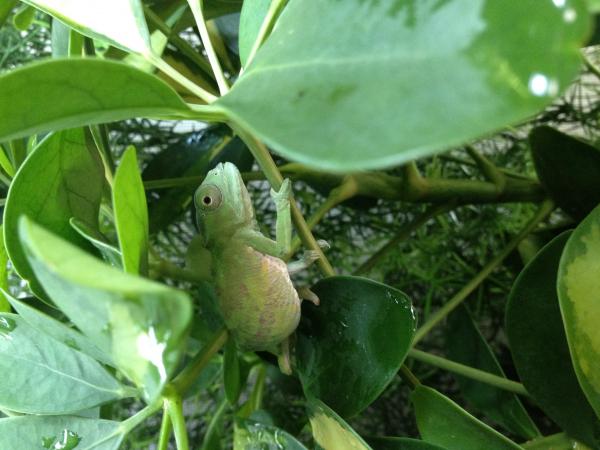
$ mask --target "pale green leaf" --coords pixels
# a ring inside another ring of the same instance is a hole
[[[23,0],[62,21],[86,36],[103,40],[123,49],[144,54],[150,54],[151,50],[148,30],[140,0]]]
[[[125,434],[119,422],[70,416],[25,416],[0,419],[0,448],[9,450],[57,449],[61,448],[68,449],[67,444],[77,444],[70,449],[79,450],[118,450]]]
[[[69,327],[26,303],[11,296],[6,292],[3,292],[2,298],[6,298],[15,311],[32,327],[61,342],[67,346],[85,354],[104,364],[114,366],[114,363],[109,355],[99,349],[86,337],[73,328]]]
[[[40,61],[0,75],[0,104],[11,106],[0,110],[0,141],[22,137],[54,129],[74,128],[83,125],[108,122],[137,117],[182,117],[189,115],[191,111],[175,91],[157,77],[119,62],[91,58],[79,59]],[[15,92],[28,93],[24,95],[15,96]]]
[[[116,366],[135,383],[142,388],[147,399],[152,400],[157,396],[173,373],[183,352],[192,313],[191,301],[184,292],[138,277],[124,273],[91,256],[23,217],[20,224],[20,237],[34,271],[49,296],[79,329],[104,352],[110,354]]]
[[[239,32],[239,53],[242,66],[245,66],[248,57],[252,49],[254,43],[259,33],[262,24],[272,0],[245,0],[242,6],[242,10],[240,15]]]
[[[309,401],[309,417],[313,436],[316,442],[322,449],[329,450],[372,450],[365,442],[346,422],[327,406],[319,400],[314,399]]]
[[[144,188],[138,166],[135,148],[130,146],[125,152],[116,173],[113,188],[113,203],[115,222],[121,251],[123,267],[127,273],[146,275],[148,270],[148,213]]]
[[[33,291],[39,294],[42,290],[36,280],[17,237],[18,220],[23,215],[27,215],[64,238],[85,248],[89,248],[87,242],[69,226],[70,217],[75,217],[88,223],[97,223],[99,207],[104,183],[104,171],[97,152],[86,145],[86,137],[83,129],[79,128],[55,133],[50,135],[39,144],[28,157],[11,184],[4,213],[4,236],[7,250],[14,268],[21,277],[29,281]]]
[[[600,418],[600,329],[598,325],[600,321],[600,207],[596,207],[579,225],[568,240],[560,260],[557,283],[560,306],[573,366],[581,387],[596,414]]]
[[[276,151],[288,158],[325,169],[337,171],[360,170],[396,165],[439,152],[531,117],[547,105],[568,86],[580,69],[580,47],[588,36],[590,23],[587,11],[580,0],[551,1],[523,0],[508,2],[504,0],[343,0],[290,0],[280,17],[275,28],[250,65],[231,90],[216,103],[236,123],[260,137]]]
[[[51,338],[27,324],[22,318],[16,315],[4,313],[0,315],[0,371],[3,375],[0,385],[0,405],[3,409],[30,414],[64,414],[73,413],[125,397],[126,391],[97,361]]]

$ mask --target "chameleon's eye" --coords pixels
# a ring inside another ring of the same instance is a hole
[[[216,209],[221,205],[222,199],[222,194],[220,190],[217,186],[211,185],[206,185],[197,191],[195,198],[195,202],[197,207],[201,210],[207,212],[212,211]]]

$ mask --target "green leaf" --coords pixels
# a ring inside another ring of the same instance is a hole
[[[158,78],[120,62],[90,58],[81,59],[51,60],[36,62],[0,75],[0,104],[12,106],[0,110],[0,141],[22,137],[54,129],[73,128],[83,125],[101,123],[137,117],[182,117],[191,112],[172,88]],[[14,92],[27,92],[27,95],[14,97]]]
[[[575,372],[571,364],[568,345],[563,325],[556,288],[557,273],[562,252],[572,232],[565,232],[547,244],[525,268],[515,282],[510,294],[506,312],[506,331],[510,344],[510,348],[519,377],[529,393],[544,412],[571,436],[593,447],[597,446],[600,435],[600,424],[579,386]]]
[[[109,355],[99,349],[85,336],[74,329],[43,313],[37,309],[9,295],[7,292],[3,292],[3,298],[6,298],[15,311],[32,327],[41,332],[42,332],[67,346],[87,355],[106,365],[114,366],[114,363]]]
[[[13,16],[13,23],[16,29],[23,31],[27,31],[31,25],[35,17],[36,9],[28,5],[25,5],[17,11],[15,13]]]
[[[288,433],[275,427],[248,420],[236,420],[234,435],[234,442],[233,446],[234,450],[266,449],[304,450],[308,449]]]
[[[148,30],[145,20],[140,0],[22,0],[55,17],[86,36],[106,41],[120,48],[142,54],[150,54],[151,50]]]
[[[540,436],[539,431],[523,406],[517,395],[465,377],[455,376],[458,380],[465,399],[482,413],[515,434],[525,439],[532,439]],[[450,315],[448,323],[446,345],[448,359],[500,376],[506,377],[493,352],[482,335],[466,307],[461,306]]]
[[[9,16],[12,10],[16,5],[18,2],[18,0],[5,0],[1,2],[0,3],[0,27],[2,27]]]
[[[306,394],[324,401],[342,416],[349,417],[359,413],[378,397],[398,371],[410,346],[415,328],[415,318],[410,301],[405,294],[393,288],[367,279],[355,277],[330,277],[317,283],[312,289],[321,300],[320,306],[303,305],[303,318],[297,337],[297,369]]]
[[[39,417],[33,416],[25,416],[0,419],[0,448],[14,450],[52,449],[77,450],[117,450],[122,442],[124,435],[119,422],[70,416]],[[74,448],[63,444],[71,444],[78,443]]]
[[[420,385],[412,392],[412,401],[414,405],[418,429],[424,440],[443,447],[448,450],[518,450],[522,448],[471,415],[451,400],[433,389]]]
[[[0,371],[4,374],[0,386],[0,404],[3,409],[30,414],[64,414],[73,413],[125,397],[125,389],[95,360],[47,336],[29,325],[18,315],[3,313],[0,317]]]
[[[230,404],[236,405],[240,395],[242,387],[241,384],[241,380],[240,365],[237,347],[234,339],[228,339],[225,348],[223,366],[224,388],[227,399]]]
[[[340,417],[335,412],[322,402],[316,399],[310,399],[308,405],[310,422],[314,439],[318,445],[317,449],[332,450],[372,450],[359,435]]]
[[[254,60],[229,93],[216,102],[232,120],[261,138],[275,150],[287,158],[332,171],[362,170],[397,165],[445,150],[530,117],[550,103],[579,72],[580,62],[579,48],[587,36],[590,26],[588,13],[579,0],[558,3],[529,0],[508,3],[503,0],[383,0],[377,1],[351,0],[321,0],[315,1],[291,0],[281,15],[275,29]]]
[[[367,441],[375,450],[445,450],[444,448],[419,440],[407,438],[391,437],[384,437],[380,438],[375,438],[367,439]]]
[[[113,202],[115,221],[121,251],[124,271],[129,273],[146,275],[148,271],[148,213],[144,188],[138,166],[135,148],[130,145],[125,152],[115,176],[113,188]]]
[[[600,13],[600,0],[586,0],[587,5],[590,12],[596,14]]]
[[[245,66],[248,56],[249,56],[262,24],[272,0],[245,0],[242,6],[239,25],[239,53],[242,66]]]
[[[582,219],[600,203],[600,186],[597,181],[600,177],[600,149],[593,146],[579,139],[570,136],[550,127],[544,126],[536,128],[532,131],[529,138],[536,171],[541,182],[558,205],[566,212],[576,219]]]
[[[97,153],[86,145],[86,137],[83,129],[79,128],[51,134],[39,143],[23,164],[11,184],[4,213],[4,235],[7,251],[14,268],[21,277],[28,280],[33,291],[38,295],[43,291],[35,278],[18,238],[18,220],[23,215],[27,215],[62,237],[84,248],[89,248],[89,244],[69,226],[69,221],[72,216],[95,225],[98,221],[98,214],[104,182],[104,171]]]
[[[70,223],[71,227],[92,244],[100,253],[105,261],[111,265],[118,268],[122,268],[122,256],[120,251],[112,245],[106,237],[100,231],[86,223],[75,218],[71,218]]]
[[[163,285],[124,273],[101,262],[24,217],[20,223],[20,237],[36,275],[51,298],[78,328],[102,350],[110,354],[117,367],[137,385],[143,388],[146,398],[150,401],[158,395],[175,369],[182,354],[192,313],[190,300],[185,293]]]
[[[557,284],[560,306],[573,366],[581,387],[597,416],[600,416],[600,329],[598,325],[600,314],[600,207],[598,207],[576,228],[567,242],[560,261]]]

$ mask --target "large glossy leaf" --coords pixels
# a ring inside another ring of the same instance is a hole
[[[192,312],[189,298],[184,292],[124,273],[85,253],[24,217],[20,224],[20,237],[36,275],[51,298],[78,328],[102,350],[110,354],[116,366],[142,389],[149,400],[158,395],[176,367],[182,353]]]
[[[2,408],[17,412],[33,414],[62,414],[73,413],[125,397],[126,391],[100,364],[90,357],[71,348],[49,337],[27,324],[20,316],[5,313],[0,315],[0,371],[3,375],[0,387],[0,404]]]
[[[116,173],[113,188],[113,202],[115,221],[122,256],[123,268],[127,273],[147,275],[148,267],[148,214],[145,193],[137,162],[135,147],[129,147],[125,152]]]
[[[234,450],[247,450],[254,449],[275,450],[279,449],[292,450],[306,450],[306,447],[288,433],[278,428],[249,420],[236,420],[234,439]]]
[[[481,383],[465,377],[457,376],[463,395],[467,401],[485,415],[515,434],[525,439],[532,439],[541,435],[516,395],[489,385]],[[449,318],[446,343],[447,355],[451,360],[500,376],[506,377],[493,352],[482,335],[466,307],[462,306],[454,311]]]
[[[579,49],[590,29],[587,11],[580,0],[552,1],[524,0],[508,3],[504,0],[383,0],[379,1],[291,0],[279,19],[277,26],[248,69],[229,93],[217,102],[233,120],[260,137],[285,157],[325,169],[344,171],[390,166],[435,153],[527,118],[541,109],[566,87],[579,70]]]
[[[310,422],[314,439],[318,445],[317,449],[322,450],[372,450],[365,442],[347,423],[325,404],[318,400],[312,398],[308,405]]]
[[[97,153],[86,145],[86,137],[83,129],[79,128],[51,134],[37,145],[21,167],[11,184],[4,213],[4,236],[8,253],[14,268],[22,278],[28,280],[34,292],[39,293],[41,289],[35,278],[18,238],[18,220],[23,215],[27,215],[62,237],[87,249],[89,244],[69,226],[69,220],[73,217],[95,225],[98,221],[98,214],[104,181],[104,171]]]
[[[119,422],[70,416],[39,417],[33,416],[25,416],[0,419],[0,448],[14,450],[53,449],[76,450],[117,450],[122,442],[124,435]]]
[[[381,438],[375,438],[367,439],[367,442],[376,450],[445,450],[445,449],[427,442],[409,438],[389,437],[385,437]]]
[[[529,137],[536,170],[541,182],[561,208],[576,219],[582,219],[600,203],[600,186],[598,182],[600,178],[600,149],[593,146],[579,139],[570,136],[550,127],[544,126],[533,130]]]
[[[448,450],[518,450],[522,448],[471,415],[451,400],[433,389],[420,385],[414,391],[412,396],[418,428],[421,435],[424,440],[443,447]]]
[[[23,301],[16,299],[3,291],[2,296],[8,300],[14,309],[30,326],[62,343],[95,359],[104,364],[115,366],[111,357],[96,347],[88,338],[72,328],[47,315]]]
[[[588,400],[598,416],[600,416],[600,334],[598,325],[600,318],[600,207],[598,207],[578,226],[569,239],[561,257],[558,274],[558,293],[563,321],[574,369],[580,384]]]
[[[248,57],[259,32],[264,19],[271,3],[271,0],[246,0],[243,4],[240,17],[239,28],[239,53],[242,65],[245,66]]]
[[[320,298],[321,306],[303,304],[303,320],[297,336],[297,369],[305,391],[309,395],[323,400],[342,416],[347,417],[357,414],[377,398],[398,371],[410,346],[415,327],[415,318],[410,301],[405,294],[391,287],[362,278],[354,277],[330,277],[317,283],[312,289]]]
[[[123,49],[144,54],[151,54],[149,34],[140,0],[22,0],[32,5],[55,17],[85,35],[104,40]]]
[[[546,245],[521,273],[512,288],[506,310],[506,331],[516,369],[524,386],[545,413],[573,437],[592,446],[596,446],[600,435],[600,424],[579,386],[571,361],[561,315],[556,287],[557,274],[560,258],[564,247],[571,233],[566,231]]]
[[[122,255],[119,249],[115,248],[109,241],[107,237],[96,228],[82,221],[75,218],[71,218],[70,223],[73,228],[77,232],[94,246],[100,253],[105,261],[115,267],[122,268]]]
[[[22,137],[45,131],[120,120],[136,117],[171,117],[184,116],[191,112],[175,91],[157,77],[119,62],[90,58],[81,59],[55,60],[37,62],[6,73],[0,76],[0,104],[11,106],[0,110],[0,141]],[[15,92],[28,94],[15,96]]]

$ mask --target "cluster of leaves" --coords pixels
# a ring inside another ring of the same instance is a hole
[[[574,110],[556,103],[530,124],[526,143],[516,131],[492,139],[493,153],[483,145],[465,146],[469,159],[456,152],[422,159],[537,114],[564,89],[580,70],[580,48],[589,36],[589,16],[599,5],[572,0],[505,2],[490,0],[473,4],[461,0],[368,2],[233,0],[153,2],[29,0],[11,16],[18,27],[52,23],[51,58],[0,75],[0,164],[7,193],[3,217],[0,340],[4,378],[0,386],[0,448],[72,449],[168,448],[171,434],[177,449],[257,448],[492,449],[600,447],[597,310],[600,203],[596,103]],[[283,173],[303,186],[292,209],[298,236],[293,244],[321,252],[312,232],[331,241],[332,251],[319,259],[320,274],[305,275],[322,306],[303,306],[303,318],[294,338],[294,378],[275,372],[267,355],[240,352],[222,324],[214,289],[204,281],[189,211],[193,192],[208,170],[222,160],[234,162],[248,180],[262,181],[254,187],[263,226],[272,223],[267,184],[278,190]],[[399,406],[414,413],[421,440],[401,436],[402,425],[360,436],[348,423],[401,378],[410,389],[410,401]],[[504,328],[520,384],[508,378],[463,302],[474,292],[502,300],[511,287]],[[499,427],[501,434],[438,391],[424,385],[427,375],[414,361],[457,373],[462,395],[470,409]],[[478,241],[437,242],[428,236],[458,224],[492,223],[504,213],[512,219],[481,236]],[[178,134],[153,119],[217,122],[199,131]],[[511,265],[492,275],[518,246],[528,265],[513,285]],[[530,414],[532,406],[562,433],[543,437]],[[435,255],[430,259],[393,251],[412,234],[422,237],[412,251]],[[540,123],[574,124],[588,134],[589,143]],[[135,434],[142,424],[159,427],[154,415],[164,409],[157,436]],[[539,184],[525,158],[505,157],[513,152],[522,156],[530,145]],[[422,344],[444,349],[449,360],[414,348]],[[336,276],[330,262],[343,274],[370,274],[386,284],[355,276]],[[6,18],[18,1],[11,0],[0,6],[0,18]],[[133,124],[103,124],[136,117],[152,118]],[[43,39],[27,53],[44,54],[48,47]],[[556,203],[567,216],[564,223],[551,216]],[[11,68],[24,62],[8,48]],[[385,242],[379,251],[357,254],[356,247],[373,248]],[[398,286],[418,299],[416,310]],[[14,271],[18,284],[8,282],[7,267]],[[472,205],[513,202],[510,207]],[[445,335],[435,327],[448,318]],[[132,144],[145,150],[139,160]],[[588,58],[592,77],[599,72]],[[278,155],[276,164],[264,143]]]

